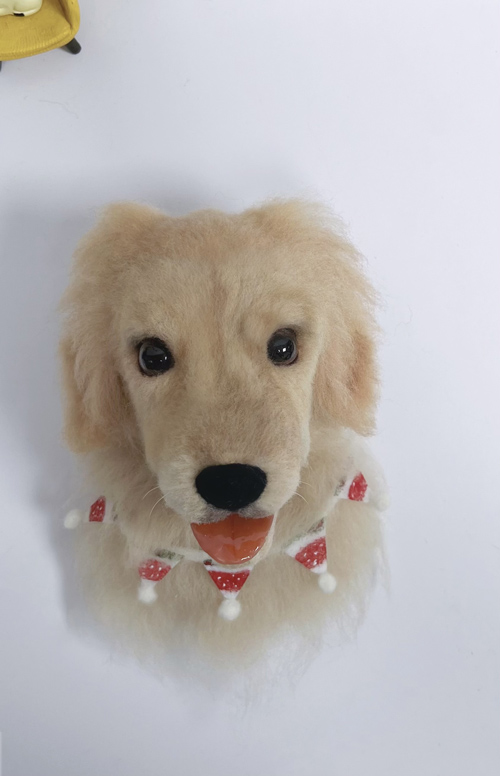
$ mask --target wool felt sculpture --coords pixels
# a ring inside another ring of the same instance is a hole
[[[68,528],[83,523],[78,532],[83,573],[101,618],[142,641],[163,646],[183,632],[214,652],[247,655],[285,631],[315,633],[330,616],[338,621],[359,618],[380,563],[382,545],[379,513],[385,502],[383,479],[361,438],[372,431],[377,389],[375,350],[374,294],[364,274],[360,258],[337,223],[322,208],[299,202],[274,202],[235,216],[208,210],[175,219],[149,207],[125,204],[110,207],[77,251],[72,281],[63,303],[65,315],[61,352],[66,400],[66,438],[74,451],[85,455],[93,490],[102,493],[87,512],[72,511],[66,518]]]

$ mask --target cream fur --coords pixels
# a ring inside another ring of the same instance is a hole
[[[314,638],[327,617],[342,623],[357,621],[380,561],[381,537],[378,512],[370,505],[342,503],[328,517],[329,566],[339,583],[331,597],[318,591],[316,578],[291,559],[277,554],[285,544],[323,516],[347,456],[358,454],[358,435],[372,432],[377,388],[375,353],[374,293],[364,274],[360,257],[330,215],[318,206],[294,201],[274,202],[235,216],[206,210],[175,219],[149,207],[125,203],[109,207],[76,252],[72,281],[63,302],[64,324],[61,352],[66,403],[65,432],[70,448],[86,457],[95,496],[104,494],[118,506],[119,525],[80,528],[82,569],[101,618],[149,654],[168,645],[201,644],[215,657],[237,656],[240,662],[251,660],[272,640],[288,630]],[[248,462],[266,470],[269,484],[254,508],[261,514],[278,514],[273,539],[240,595],[243,611],[239,621],[228,623],[217,618],[218,592],[199,563],[183,562],[156,588],[160,598],[151,608],[137,602],[137,564],[159,547],[197,547],[189,523],[209,516],[209,509],[194,489],[194,477],[206,464]],[[133,343],[144,336],[158,336],[170,346],[176,362],[174,368],[160,377],[146,378],[139,372]],[[266,356],[266,343],[273,332],[286,325],[298,331],[299,360],[291,367],[275,367]]]

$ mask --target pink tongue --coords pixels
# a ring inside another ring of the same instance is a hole
[[[254,557],[264,544],[272,524],[273,515],[261,518],[245,518],[236,513],[230,515],[225,519],[218,522],[205,524],[191,523],[193,533],[200,546],[213,560],[223,565],[237,565],[245,562]]]

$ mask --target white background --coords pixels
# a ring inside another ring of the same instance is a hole
[[[489,1],[231,0],[164,1],[88,0],[82,3],[81,54],[76,58],[63,51],[5,64],[0,75],[1,353],[0,545],[1,709],[5,776],[133,776],[138,775],[279,776],[497,776],[499,764],[499,446],[500,431],[499,192],[498,3]],[[67,608],[78,595],[71,573],[71,540],[59,523],[72,495],[72,460],[60,443],[60,405],[56,369],[57,302],[66,281],[71,252],[102,203],[123,198],[146,200],[178,214],[204,205],[237,210],[270,196],[300,194],[327,201],[347,222],[386,304],[382,312],[384,388],[376,447],[393,491],[386,530],[393,586],[389,597],[379,590],[356,642],[339,650],[327,646],[293,689],[282,681],[246,710],[230,688],[209,692],[196,681],[155,678],[133,663],[116,657],[97,638],[85,638],[69,626]]]

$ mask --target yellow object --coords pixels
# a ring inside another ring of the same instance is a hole
[[[44,0],[41,9],[35,14],[26,17],[4,16],[0,17],[0,61],[7,61],[39,54],[66,45],[76,36],[80,22],[80,12],[77,0]]]

